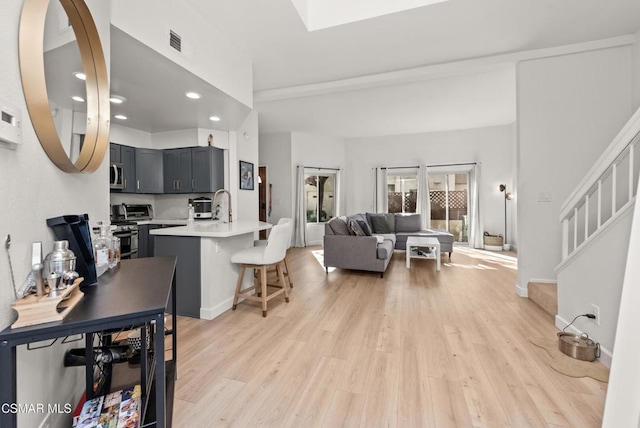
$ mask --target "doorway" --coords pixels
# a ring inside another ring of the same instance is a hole
[[[431,227],[435,229],[445,230],[453,234],[455,242],[463,243],[467,243],[469,238],[468,234],[469,228],[469,173],[439,173],[428,175],[429,183],[430,213]]]

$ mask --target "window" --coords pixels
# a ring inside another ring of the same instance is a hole
[[[391,169],[387,170],[387,213],[417,213],[418,182],[416,169],[411,168],[409,169]]]
[[[326,222],[335,216],[335,199],[336,173],[316,172],[305,174],[306,219],[307,223],[319,223]]]

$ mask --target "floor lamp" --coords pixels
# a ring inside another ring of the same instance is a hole
[[[501,193],[504,192],[504,236],[503,249],[509,249],[509,244],[507,244],[507,200],[511,200],[513,197],[512,193],[507,192],[506,189],[507,189],[506,184],[500,184],[499,189]]]

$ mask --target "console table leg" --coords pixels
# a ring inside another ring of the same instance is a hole
[[[17,402],[16,355],[16,348],[6,341],[0,342],[0,367],[4,368],[3,372],[7,373],[11,373],[10,380],[3,376],[0,379],[0,404],[5,406],[13,404]],[[17,427],[17,412],[12,412],[10,408],[4,409],[0,409],[0,427]]]

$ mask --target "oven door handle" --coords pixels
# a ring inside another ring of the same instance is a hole
[[[119,238],[124,238],[133,237],[138,235],[138,231],[128,231],[123,233],[119,232],[114,232],[113,235]]]

